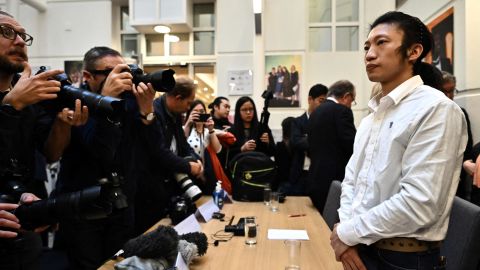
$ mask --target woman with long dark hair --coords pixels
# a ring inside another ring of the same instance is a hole
[[[228,130],[234,134],[237,139],[235,143],[230,149],[230,160],[238,153],[249,151],[257,151],[262,152],[269,156],[273,156],[275,147],[274,140],[271,131],[259,123],[255,103],[250,97],[244,96],[237,101],[235,108],[234,125]]]

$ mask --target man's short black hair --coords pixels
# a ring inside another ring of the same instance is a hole
[[[318,97],[323,95],[327,95],[328,91],[328,89],[325,85],[321,84],[316,84],[310,88],[308,96],[313,98],[314,99]]]
[[[336,98],[342,98],[345,94],[349,93],[353,93],[355,89],[354,85],[349,81],[347,80],[340,80],[331,85],[329,89],[328,96],[332,96]]]
[[[96,69],[96,61],[107,56],[122,57],[122,55],[117,51],[108,47],[102,46],[98,46],[100,47],[94,47],[85,53],[83,63],[83,69],[88,71],[92,71]]]

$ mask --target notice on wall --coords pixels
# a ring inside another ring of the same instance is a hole
[[[253,94],[253,74],[252,70],[231,70],[227,72],[228,76],[227,83],[228,81],[229,95],[234,95],[238,96],[249,95]]]

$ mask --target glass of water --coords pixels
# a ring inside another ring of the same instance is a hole
[[[250,245],[255,245],[257,242],[257,225],[255,221],[255,217],[246,217],[245,220],[245,227],[244,225],[245,231],[245,244]]]
[[[270,209],[272,212],[276,212],[279,211],[279,195],[281,195],[277,192],[271,192]]]
[[[264,197],[264,201],[263,201],[266,206],[269,206],[270,205],[271,195],[271,190],[270,186],[266,186],[264,189],[263,195]]]

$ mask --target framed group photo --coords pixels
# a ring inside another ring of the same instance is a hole
[[[266,90],[273,92],[273,98],[270,102],[270,107],[289,107],[296,108],[300,107],[299,97],[300,97],[301,86],[302,66],[302,55],[269,55],[265,57],[265,76]]]

